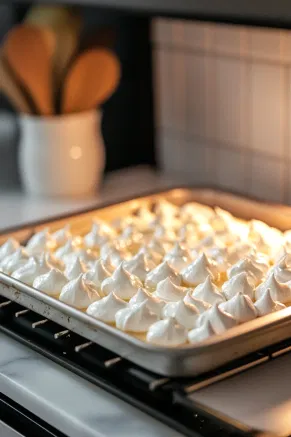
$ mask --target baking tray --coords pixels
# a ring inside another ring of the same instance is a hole
[[[8,299],[16,302],[49,319],[143,367],[164,376],[195,376],[214,369],[228,362],[283,340],[291,336],[291,307],[270,315],[262,317],[238,326],[219,336],[211,338],[196,345],[189,345],[173,348],[150,345],[98,320],[92,318],[86,314],[34,289],[0,272],[0,294]],[[121,217],[140,206],[149,204],[162,197],[180,205],[190,201],[197,201],[210,206],[219,206],[226,209],[238,217],[245,219],[256,218],[284,230],[291,228],[291,209],[286,206],[265,204],[229,193],[203,188],[177,188],[166,191],[147,195],[113,204],[104,205],[97,208],[57,218],[53,220],[35,223],[22,227],[7,230],[0,235],[0,245],[9,237],[13,237],[24,243],[34,233],[48,226],[53,231],[70,222],[72,226],[72,231],[79,233],[85,232],[91,224],[92,217],[108,220]]]

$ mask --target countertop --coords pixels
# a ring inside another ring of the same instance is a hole
[[[134,436],[147,437],[178,437],[180,434],[138,410],[33,351],[0,333],[0,391],[7,396],[67,435],[71,437],[109,437],[113,436],[126,437]],[[64,199],[45,199],[25,197],[22,193],[13,192],[9,193],[0,193],[0,229],[39,219],[92,206],[104,201],[112,200],[163,187],[169,185],[169,181],[160,177],[152,171],[146,168],[121,171],[107,177],[100,195],[82,200]]]

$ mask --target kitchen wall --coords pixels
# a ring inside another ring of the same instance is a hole
[[[153,53],[155,66],[156,136],[160,167],[167,172],[175,173],[179,179],[185,182],[213,185],[251,195],[267,200],[291,203],[291,60],[291,30],[285,30],[238,26],[166,19],[154,19],[152,29]]]

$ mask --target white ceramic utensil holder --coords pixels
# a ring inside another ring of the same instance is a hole
[[[19,151],[19,160],[20,174],[23,185],[27,193],[45,196],[73,196],[90,195],[96,193],[103,173],[105,161],[105,153],[101,130],[101,119],[102,115],[100,111],[92,110],[83,113],[64,115],[46,118],[24,115],[20,116],[21,137]]]

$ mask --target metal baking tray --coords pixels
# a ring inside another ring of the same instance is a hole
[[[150,345],[98,320],[92,318],[86,314],[32,288],[0,272],[0,295],[18,303],[78,334],[96,343],[145,368],[164,376],[195,376],[218,367],[233,360],[285,339],[291,336],[291,307],[270,315],[262,317],[238,326],[219,336],[207,340],[197,345],[189,345],[173,348]],[[205,188],[176,188],[170,190],[123,201],[116,204],[104,205],[100,207],[47,221],[31,224],[24,227],[7,230],[0,235],[1,244],[9,237],[13,237],[24,243],[34,233],[48,226],[54,231],[70,221],[73,231],[81,233],[88,229],[93,217],[108,220],[124,216],[139,206],[149,204],[162,197],[180,205],[190,201],[197,201],[212,206],[219,206],[244,219],[256,218],[284,230],[291,228],[291,208],[287,206],[261,203],[232,194]]]

